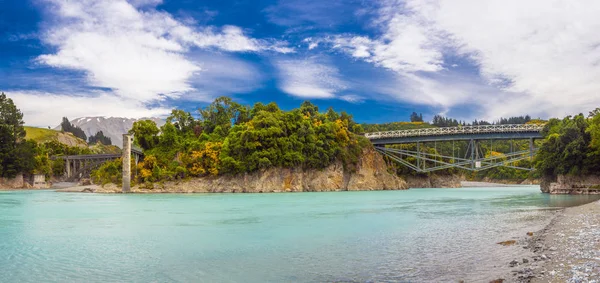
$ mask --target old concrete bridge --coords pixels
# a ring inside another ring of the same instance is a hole
[[[445,127],[366,133],[365,135],[375,146],[376,150],[385,156],[415,171],[422,173],[451,168],[458,168],[471,171],[479,171],[501,166],[527,170],[532,170],[532,168],[524,168],[515,166],[515,162],[526,159],[531,159],[537,150],[534,141],[543,138],[541,132],[544,128],[544,124],[520,124],[518,125],[492,125]],[[510,151],[499,154],[489,154],[493,148],[495,140],[510,140]],[[529,147],[525,150],[515,150],[512,140],[529,140]],[[445,153],[438,151],[437,143],[451,143],[451,152]],[[489,142],[490,150],[486,156],[480,145],[485,142]],[[457,155],[456,144],[461,145],[467,144],[467,148],[457,151],[465,154]],[[423,145],[427,144],[431,147],[432,142],[434,150],[428,152],[423,150]]]
[[[114,160],[119,158],[128,159],[127,163],[131,162],[131,156],[133,156],[136,164],[142,159],[144,154],[141,149],[131,146],[131,141],[132,137],[129,135],[124,135],[124,146],[122,154],[105,154],[83,155],[56,156],[52,159],[63,159],[65,162],[65,176],[68,181],[72,181],[87,177],[89,177],[91,171],[97,168],[104,163],[108,161]],[[126,149],[125,144],[129,145]]]

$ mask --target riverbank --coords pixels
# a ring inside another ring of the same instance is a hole
[[[537,232],[526,240],[527,244],[524,248],[531,250],[535,254],[532,258],[516,259],[508,264],[515,268],[508,278],[512,277],[512,282],[530,282],[534,283],[549,282],[600,282],[600,200],[580,206],[567,208],[559,212],[545,228]]]
[[[511,184],[497,183],[493,182],[473,181],[460,181],[461,187],[467,188],[468,187],[512,187],[525,186],[529,186],[527,185]]]

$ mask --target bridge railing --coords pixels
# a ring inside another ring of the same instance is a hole
[[[428,128],[420,129],[402,130],[366,133],[364,136],[371,140],[385,138],[408,137],[431,136],[467,134],[492,133],[503,133],[526,132],[539,132],[546,126],[542,124],[506,124],[504,125],[488,125],[468,126],[450,127]]]

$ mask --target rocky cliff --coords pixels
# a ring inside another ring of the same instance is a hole
[[[168,182],[161,184],[154,184],[150,189],[139,185],[132,188],[132,192],[147,193],[174,192],[183,193],[206,193],[210,192],[219,193],[223,192],[242,193],[283,192],[349,191],[370,190],[401,190],[409,188],[404,180],[388,172],[387,167],[381,155],[377,154],[372,148],[367,148],[363,152],[358,162],[356,171],[352,172],[345,170],[341,162],[336,162],[322,170],[294,168],[272,168],[256,172],[241,175],[198,178],[179,182]],[[106,186],[95,191],[97,192],[120,192],[120,187],[114,186]]]
[[[24,188],[25,184],[23,175],[22,174],[18,174],[15,178],[9,179],[0,177],[0,189],[19,189]]]
[[[556,194],[600,194],[600,176],[593,175],[583,176],[572,176],[560,175],[555,178],[548,177],[542,178],[540,183],[541,191],[545,193]]]
[[[23,174],[18,174],[15,178],[9,179],[0,177],[0,190],[4,190],[27,189],[46,189],[50,187],[50,183],[46,182],[45,176],[41,174],[38,174],[25,177]]]
[[[431,175],[429,176],[406,176],[405,178],[409,188],[461,188],[461,182],[464,178],[459,175]]]

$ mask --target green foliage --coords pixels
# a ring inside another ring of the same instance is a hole
[[[83,139],[81,140],[87,141],[87,137],[83,130],[80,128],[71,124],[68,119],[67,117],[63,117],[63,119],[61,123],[61,127],[62,131],[71,133],[77,137]]]
[[[23,115],[15,105],[12,100],[8,98],[3,92],[0,96],[0,177],[12,178],[19,173],[30,174],[43,174],[48,177],[53,176],[59,176],[64,174],[64,161],[60,159],[54,160],[50,160],[52,156],[70,155],[89,154],[93,154],[92,150],[86,147],[71,147],[58,141],[61,133],[56,131],[44,129],[28,127],[23,127]],[[74,129],[65,117],[63,121],[63,126],[68,130]],[[75,141],[87,146],[85,141],[73,138]]]
[[[551,119],[546,125],[543,131],[545,137],[544,142],[536,157],[536,167],[542,175],[551,176],[555,176],[560,174],[577,175],[583,175],[599,171],[600,151],[598,150],[600,134],[599,130],[600,118],[597,114],[590,119],[586,119],[582,113],[573,117],[569,116],[561,120],[557,119]]]
[[[158,142],[158,135],[160,131],[157,126],[155,122],[150,120],[142,120],[134,123],[132,129],[128,132],[134,135],[134,143],[139,146],[144,150],[148,150],[154,147]]]
[[[33,158],[35,146],[35,142],[26,142],[24,138],[26,134],[23,124],[23,115],[10,98],[8,98],[3,92],[0,95],[0,177],[12,178],[21,172],[30,172],[35,168],[35,163]]]
[[[392,131],[399,130],[422,129],[427,128],[433,128],[437,127],[437,126],[422,122],[389,122],[391,123],[373,124],[363,124],[361,125],[365,133],[366,132]]]
[[[104,136],[103,131],[99,131],[94,135],[89,137],[89,144],[95,144],[99,143],[105,145],[112,145],[112,142],[110,137],[108,137]]]
[[[436,115],[433,117],[432,124],[439,127],[454,127],[460,125],[458,124],[462,124],[463,123],[455,119],[444,117],[440,115]]]
[[[412,114],[410,116],[410,121],[413,122],[422,122],[424,121],[421,113],[417,114],[416,112],[412,112]]]
[[[239,174],[274,167],[324,168],[336,160],[340,160],[348,170],[353,170],[364,147],[370,146],[369,141],[354,133],[362,133],[362,127],[354,122],[351,115],[344,112],[339,113],[331,109],[321,114],[317,106],[307,101],[298,108],[290,111],[282,111],[274,102],[267,104],[257,103],[252,107],[241,105],[226,97],[220,97],[206,107],[198,110],[199,119],[195,120],[190,113],[180,110],[174,110],[160,130],[152,121],[137,121],[130,133],[134,134],[135,142],[145,149],[146,158],[137,165],[134,178],[138,183],[145,183],[199,176],[211,176],[223,174]],[[94,172],[94,177],[103,182],[112,182],[111,174],[117,174],[116,168],[107,165]]]
[[[217,132],[221,137],[225,137],[228,133],[229,129],[234,125],[238,125],[247,122],[250,118],[251,109],[249,107],[241,105],[232,101],[232,99],[228,97],[219,97],[212,103],[203,109],[199,109],[198,111],[201,117],[200,122],[202,125],[202,130],[209,133]],[[216,128],[220,128],[218,132]]]
[[[122,163],[123,163],[121,158],[114,160],[110,161],[103,164],[96,170],[94,170],[91,174],[92,181],[95,183],[104,185],[109,183],[113,183],[118,184],[122,182],[122,170],[123,168]]]

